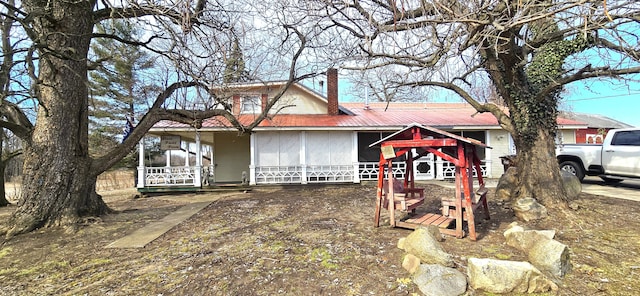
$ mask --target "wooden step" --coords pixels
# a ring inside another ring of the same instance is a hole
[[[438,227],[442,229],[448,228],[454,220],[453,218],[443,216],[438,214],[430,213],[425,213],[421,214],[415,215],[397,223],[397,226],[410,229],[415,229],[420,226],[436,225]]]

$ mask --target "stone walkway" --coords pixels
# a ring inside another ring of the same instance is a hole
[[[106,246],[106,248],[143,248],[148,244],[162,235],[177,225],[186,220],[213,202],[233,195],[242,194],[235,192],[224,194],[209,194],[195,195],[187,197],[183,196],[167,196],[161,198],[171,199],[189,200],[190,203],[185,205],[174,212],[155,222],[153,222],[137,230],[132,233],[113,242]]]

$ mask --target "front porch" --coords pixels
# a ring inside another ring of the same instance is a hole
[[[140,144],[137,187],[140,192],[153,192],[162,190],[179,191],[196,191],[200,189],[239,187],[258,185],[307,184],[332,183],[354,183],[377,180],[379,167],[377,161],[358,161],[363,152],[358,147],[364,144],[358,142],[358,133],[338,133],[286,132],[254,134],[247,136],[238,135],[236,131],[230,132],[204,132],[192,130],[179,133],[157,133],[152,135],[157,137],[169,135],[174,142],[160,144],[166,159],[165,164],[145,165],[145,156],[144,143]],[[415,172],[415,180],[446,180],[455,178],[455,165],[433,154],[428,154],[413,161],[411,172]],[[405,161],[393,161],[392,167],[394,174],[399,178],[405,175],[407,170]],[[482,177],[490,177],[491,160],[483,160],[480,165]],[[171,158],[177,155],[184,158],[184,166],[181,159],[178,166]],[[338,144],[337,138],[343,139]],[[478,175],[474,169],[474,176]]]
[[[255,185],[298,184],[329,183],[358,183],[362,181],[377,181],[378,164],[374,162],[363,162],[348,166],[315,166],[255,167],[255,178],[256,182],[251,184],[238,182],[215,182],[210,178],[215,175],[215,168],[209,167],[204,168],[196,166],[142,167],[144,178],[139,178],[138,191],[154,191],[158,188],[172,188],[177,192],[184,188],[219,188]],[[434,177],[420,177],[415,180],[453,180],[455,176],[455,167],[452,163],[443,160],[434,163],[435,170],[425,175]],[[399,178],[406,174],[405,162],[393,162],[394,175]],[[481,166],[482,174],[485,178],[487,165],[484,161]],[[478,176],[475,169],[474,176]]]

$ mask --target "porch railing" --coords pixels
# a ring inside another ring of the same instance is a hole
[[[364,181],[373,180],[377,180],[378,176],[378,162],[361,162],[357,165],[359,165],[359,172],[360,180],[366,180]],[[406,163],[402,162],[392,163],[392,166],[394,177],[398,178],[402,178],[406,170]]]
[[[307,166],[307,182],[312,183],[337,182],[352,182],[354,178],[354,169],[352,165],[317,165],[313,166]]]
[[[180,166],[182,167],[145,167],[145,186],[153,187],[154,186],[194,186],[196,177],[195,172],[195,167]]]
[[[455,177],[455,165],[452,163],[447,161],[443,161],[442,164],[442,177],[445,179],[454,179]],[[480,167],[483,178],[487,176],[487,163],[484,161],[482,161]],[[477,172],[475,168],[473,170],[473,177],[478,177]]]
[[[353,182],[356,175],[353,165],[318,165],[314,166],[261,166],[255,168],[255,184],[290,184],[313,183]],[[180,166],[182,167],[145,167],[145,186],[151,187],[158,186],[195,186],[196,168],[192,167]],[[436,161],[434,167],[430,167],[426,179],[450,179],[455,178],[455,167],[452,163],[445,161]],[[359,180],[366,181],[377,180],[378,172],[378,162],[359,162],[357,164]],[[392,165],[394,177],[403,178],[407,165],[403,162],[397,162]],[[482,175],[487,177],[487,167],[490,163],[483,161],[481,165]],[[209,172],[205,169],[202,175],[204,179],[209,175],[213,176],[213,172]],[[474,177],[478,174],[474,170]],[[205,180],[203,184],[209,184]]]
[[[453,163],[442,160],[440,161],[434,161],[435,168],[431,168],[427,179],[455,179],[455,166]],[[378,162],[359,162],[359,168],[360,180],[377,180],[378,168]],[[406,166],[404,162],[399,162],[392,164],[394,176],[398,178],[402,178],[406,171]],[[489,163],[483,160],[480,165],[483,177],[487,177],[487,167]],[[474,168],[473,172],[473,176],[477,178],[477,174]]]
[[[352,182],[354,178],[353,166],[349,165],[320,165],[314,166],[260,166],[255,168],[255,176],[256,184],[300,184],[305,178],[307,183],[347,182]]]
[[[290,184],[301,183],[302,179],[302,172],[303,174],[302,166],[259,166],[261,167],[256,167],[255,174],[257,184]]]

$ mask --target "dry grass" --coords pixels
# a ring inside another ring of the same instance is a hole
[[[396,247],[397,240],[409,234],[409,230],[388,227],[388,213],[383,212],[383,227],[372,227],[376,187],[367,185],[309,186],[262,188],[221,198],[142,249],[109,249],[103,247],[151,222],[157,221],[200,196],[215,192],[130,199],[123,193],[129,189],[104,192],[105,200],[115,212],[84,223],[73,234],[57,228],[37,230],[0,243],[0,295],[337,295],[418,295],[419,291],[401,265],[404,253]],[[640,202],[582,193],[571,211],[550,210],[550,218],[534,222],[520,222],[526,229],[551,229],[556,231],[556,240],[570,247],[573,270],[561,280],[559,291],[535,295],[637,295],[640,288],[638,278],[640,247]],[[466,259],[471,257],[516,260],[526,260],[525,254],[505,244],[503,233],[515,218],[508,206],[493,200],[491,191],[489,201],[491,220],[479,219],[477,229],[479,241],[446,237],[441,246],[455,258],[457,270],[466,273]],[[440,196],[454,195],[452,189],[427,184],[428,200],[420,209],[429,212],[437,211]],[[467,295],[487,296],[496,294],[470,289]],[[0,225],[4,222],[3,213],[10,213],[10,208],[0,209]]]
[[[96,189],[98,193],[105,194],[121,193],[126,191],[126,193],[134,192],[135,186],[135,172],[131,170],[116,170],[106,172],[98,176],[96,184]],[[5,183],[5,195],[8,201],[12,203],[16,203],[21,195],[21,180],[17,179]]]

